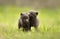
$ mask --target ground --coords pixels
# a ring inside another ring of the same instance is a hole
[[[20,12],[26,11],[25,12],[29,10],[31,10],[31,8],[26,7],[28,8],[24,7],[26,8],[22,8],[16,7],[7,6],[5,7],[0,7],[0,39],[60,39],[60,9],[59,8],[55,9],[38,9],[39,13],[38,17],[40,21],[39,28],[38,26],[39,32],[36,32],[34,28],[32,26],[32,31],[30,32],[23,32],[22,30],[18,30],[18,26],[17,26],[19,15],[20,17]]]

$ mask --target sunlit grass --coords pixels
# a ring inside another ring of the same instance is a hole
[[[59,35],[60,37],[60,9],[50,10],[52,9],[38,9],[39,15],[38,14],[39,22],[40,22],[39,25],[38,30],[39,28],[39,32],[36,32],[32,26],[32,31],[30,32],[23,32],[22,30],[18,30],[17,26],[18,22],[18,18],[19,18],[21,12],[26,12],[32,9],[32,8],[27,7],[23,8],[15,7],[7,6],[9,7],[0,7],[0,39],[60,39]]]

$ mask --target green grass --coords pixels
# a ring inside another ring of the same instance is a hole
[[[21,12],[26,12],[32,9],[32,8],[27,7],[23,8],[15,7],[7,6],[9,7],[6,6],[4,7],[0,7],[0,39],[60,39],[60,9],[53,9],[55,10],[51,9],[38,9],[39,13],[38,17],[39,19],[40,24],[39,25],[38,30],[39,28],[39,32],[36,32],[34,28],[32,26],[32,31],[30,32],[23,32],[22,30],[18,30],[17,23],[18,25],[18,20]]]

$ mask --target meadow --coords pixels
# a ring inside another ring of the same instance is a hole
[[[40,24],[39,22],[39,28],[38,26],[39,31],[37,33],[34,28],[35,27],[30,28],[33,30],[28,32],[23,32],[22,30],[18,30],[18,25],[17,27],[19,16],[20,18],[20,13],[22,12],[26,12],[32,9],[33,8],[26,7],[22,8],[13,6],[14,7],[10,6],[0,6],[0,39],[60,39],[60,9],[59,8],[55,9],[46,9],[48,8],[40,9],[36,10],[39,12],[38,16],[39,20]]]

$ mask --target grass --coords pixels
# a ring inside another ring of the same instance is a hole
[[[15,7],[7,6],[9,7],[5,6],[7,7],[1,7],[0,5],[0,39],[60,39],[60,9],[53,9],[55,10],[51,9],[38,9],[39,13],[38,17],[39,19],[40,24],[39,25],[38,30],[39,28],[39,32],[36,32],[34,28],[32,26],[32,31],[30,32],[23,32],[22,30],[18,30],[17,25],[19,17],[21,12],[26,12],[32,9],[28,7],[23,8]]]

